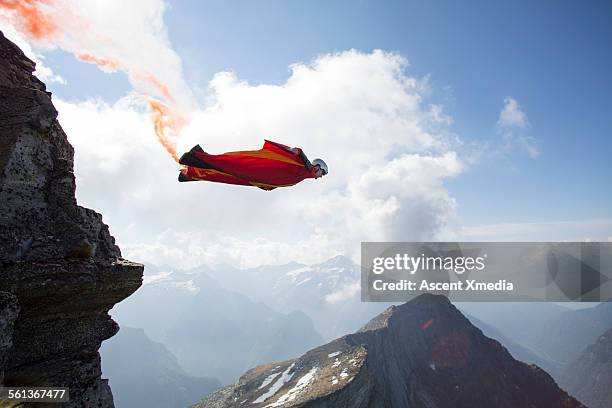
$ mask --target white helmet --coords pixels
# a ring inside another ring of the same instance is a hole
[[[321,159],[318,158],[313,160],[312,165],[314,166],[318,165],[323,172],[324,174],[328,174],[328,167],[325,162]]]

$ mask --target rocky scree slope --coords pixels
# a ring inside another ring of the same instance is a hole
[[[113,407],[112,395],[106,380],[102,380],[98,350],[102,341],[118,332],[118,326],[107,314],[113,305],[133,293],[142,283],[143,266],[124,260],[100,214],[77,205],[75,197],[75,180],[73,172],[73,149],[56,118],[57,114],[45,85],[32,75],[36,65],[0,32],[0,334],[0,370],[3,374],[2,384],[16,386],[61,386],[70,388],[70,401],[66,407]]]
[[[486,337],[463,316],[446,297],[426,294],[400,306],[393,306],[372,320],[359,331],[312,350],[297,359],[259,366],[245,373],[236,384],[222,389],[196,404],[196,408],[261,407],[282,407],[425,408],[467,408],[482,407],[517,408],[584,407],[579,402],[558,387],[551,377],[539,367],[516,361],[500,343]]]

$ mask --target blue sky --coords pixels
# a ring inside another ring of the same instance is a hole
[[[458,215],[464,223],[539,222],[607,218],[612,216],[611,162],[612,138],[612,5],[608,2],[540,1],[489,2],[395,1],[378,2],[370,1],[181,1],[172,3],[165,17],[170,41],[182,59],[186,77],[191,85],[203,91],[215,72],[228,70],[252,84],[284,82],[288,76],[290,63],[310,61],[320,54],[337,52],[353,48],[368,52],[376,48],[396,52],[410,60],[409,74],[418,77],[429,75],[433,86],[431,99],[442,104],[453,119],[452,131],[467,143],[500,140],[496,122],[505,97],[510,95],[519,102],[531,125],[527,132],[536,138],[541,154],[533,159],[521,152],[480,158],[464,174],[445,183],[459,204]],[[60,97],[69,99],[96,96],[112,101],[131,89],[123,73],[103,74],[96,67],[78,62],[68,54],[56,50],[47,57],[50,65],[68,81],[67,85],[54,84],[50,87]]]

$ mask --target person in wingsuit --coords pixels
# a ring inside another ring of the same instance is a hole
[[[308,178],[320,178],[328,173],[328,167],[322,159],[314,159],[311,164],[301,148],[292,148],[266,139],[263,146],[260,150],[229,152],[217,155],[206,153],[198,144],[180,158],[179,163],[185,167],[181,169],[179,176],[179,182],[196,181],[204,181],[249,186],[255,186],[265,190],[270,190],[280,187],[292,186]]]

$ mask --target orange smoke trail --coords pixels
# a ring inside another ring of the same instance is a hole
[[[170,134],[177,135],[185,124],[185,122],[182,116],[172,111],[169,107],[154,99],[150,99],[148,102],[151,110],[154,129],[158,139],[162,145],[176,162],[178,162],[178,158],[175,141],[171,139]]]
[[[15,12],[19,17],[24,30],[36,40],[47,39],[57,32],[58,28],[54,21],[40,9],[40,4],[49,4],[51,0],[0,0],[0,7]]]
[[[184,117],[177,112],[173,110],[167,105],[163,104],[157,100],[153,99],[149,99],[148,103],[151,110],[153,124],[156,135],[159,141],[174,160],[178,163],[178,155],[176,149],[176,141],[171,137],[176,137],[185,124]],[[175,100],[167,86],[151,73],[146,72],[137,76],[140,79],[147,82],[151,85],[165,98],[168,103],[174,104]]]
[[[185,116],[181,114],[169,87],[153,74],[147,71],[131,70],[128,65],[117,59],[97,56],[89,52],[74,52],[75,57],[82,61],[95,64],[109,71],[125,70],[134,79],[147,83],[154,89],[158,96],[163,97],[165,104],[148,95],[148,102],[151,112],[151,117],[156,135],[159,141],[177,163],[178,159],[176,148],[176,139],[180,131],[186,123]],[[0,7],[12,11],[17,19],[24,33],[37,40],[52,40],[53,35],[59,31],[60,25],[40,8],[45,5],[49,6],[54,5],[56,0],[0,0]]]
[[[111,59],[101,58],[88,53],[78,53],[80,54],[75,54],[76,58],[82,61],[90,63],[95,64],[102,67],[112,71],[115,71],[121,68],[121,64],[117,61]]]
[[[151,112],[151,117],[156,135],[160,143],[176,162],[178,162],[178,157],[176,149],[176,141],[172,139],[171,133],[175,138],[184,124],[184,119],[166,105],[154,99],[149,99],[148,102]],[[148,72],[134,74],[133,76],[138,79],[148,83],[162,96],[170,103],[174,103],[175,100],[168,87],[164,84],[155,76]],[[95,64],[107,69],[115,71],[121,68],[122,64],[118,61],[112,59],[97,57],[88,53],[75,54],[77,58],[83,61]]]
[[[138,73],[134,74],[134,78],[148,83],[155,88],[158,93],[165,98],[168,103],[174,103],[175,99],[171,93],[168,87],[164,84],[155,76],[149,72]]]

